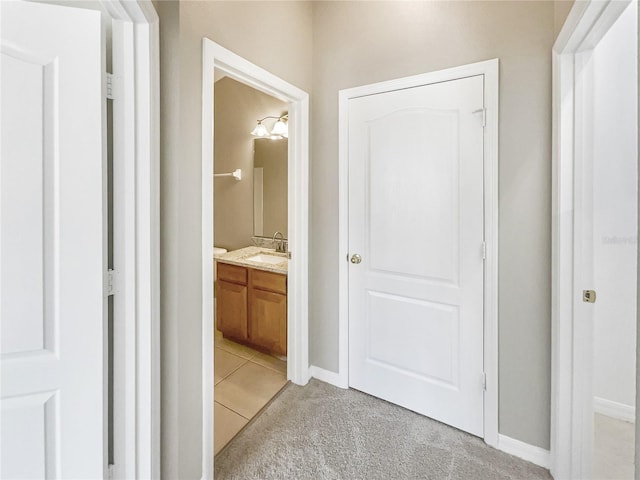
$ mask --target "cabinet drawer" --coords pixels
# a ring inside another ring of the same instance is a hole
[[[235,283],[246,285],[247,283],[247,269],[243,267],[217,262],[217,275],[219,280],[223,280]]]
[[[287,279],[286,275],[254,269],[251,269],[250,274],[250,287],[279,293],[286,294],[287,290]]]

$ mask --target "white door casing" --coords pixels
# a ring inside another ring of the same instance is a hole
[[[113,266],[114,271],[113,324],[113,465],[110,472],[114,478],[160,478],[160,472],[160,290],[159,125],[159,39],[158,16],[149,0],[99,0],[111,19],[113,122]]]
[[[214,145],[213,130],[214,68],[232,78],[289,104],[288,179],[288,218],[289,232],[288,245],[292,255],[288,268],[287,335],[287,379],[299,385],[305,385],[309,380],[308,339],[308,245],[309,125],[309,94],[219,45],[205,37],[203,41],[202,118],[202,348],[202,439],[202,479],[213,479],[213,425],[214,401],[213,394],[214,366],[212,360],[214,356],[213,333],[214,329],[212,288],[214,265],[212,251],[214,234],[213,229],[213,159]]]
[[[0,295],[2,428],[1,478],[99,478],[105,476],[105,447],[104,332],[106,307],[104,285],[106,243],[105,234],[105,165],[103,151],[103,120],[105,101],[103,90],[104,56],[99,12],[28,2],[2,2],[2,99],[0,185]]]
[[[483,196],[484,76],[471,77],[350,99],[349,107],[349,253],[362,255],[361,263],[351,263],[349,274],[349,385],[479,436],[483,436],[483,243],[484,239]]]

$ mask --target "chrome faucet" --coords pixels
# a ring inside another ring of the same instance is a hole
[[[276,252],[282,253],[286,253],[285,243],[284,241],[284,237],[282,233],[278,231],[277,230],[274,234],[272,239],[274,244],[275,244],[275,248]]]

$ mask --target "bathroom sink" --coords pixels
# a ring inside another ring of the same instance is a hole
[[[288,259],[285,257],[267,254],[259,254],[248,258],[245,260],[251,261],[268,264],[274,265],[279,264],[286,261]]]

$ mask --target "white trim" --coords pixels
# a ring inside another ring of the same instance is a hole
[[[288,216],[289,232],[288,246],[292,254],[288,270],[288,355],[287,378],[296,384],[303,385],[309,381],[308,352],[308,217],[309,157],[309,95],[303,91],[208,39],[203,37],[202,143],[202,354],[203,417],[202,428],[202,479],[213,479],[213,421],[214,405],[213,394],[214,376],[213,363],[214,353],[213,297],[212,293],[213,277],[213,168],[213,134],[214,68],[221,70],[224,74],[256,89],[289,103],[288,180],[289,189]]]
[[[591,331],[581,311],[584,307],[578,293],[584,282],[583,276],[590,274],[578,257],[589,246],[580,241],[586,219],[576,214],[578,205],[583,201],[581,185],[583,174],[581,151],[589,152],[585,145],[590,136],[584,131],[588,126],[590,96],[584,89],[589,88],[591,68],[577,68],[578,63],[588,60],[589,53],[629,4],[629,0],[596,1],[575,2],[554,45],[552,57],[553,75],[553,110],[552,223],[552,374],[551,397],[551,473],[556,478],[581,478],[589,475],[591,464],[593,401],[590,363],[592,356]],[[582,322],[574,322],[574,318],[579,316]]]
[[[484,212],[485,220],[485,240],[486,244],[484,310],[484,362],[486,378],[486,385],[484,411],[484,440],[488,445],[495,446],[498,441],[498,414],[499,396],[498,381],[499,377],[498,362],[499,353],[498,332],[498,306],[499,200],[499,64],[497,59],[484,67],[485,83],[485,104],[487,119],[485,134]]]
[[[126,321],[130,318],[136,318],[136,257],[135,246],[136,242],[135,219],[136,204],[135,195],[135,107],[132,93],[134,80],[135,58],[131,46],[133,42],[133,23],[114,19],[112,32],[113,44],[113,71],[119,98],[113,101],[113,207],[114,268],[119,278],[120,289],[113,299],[114,312],[113,317],[114,343],[113,347],[114,383],[114,457],[118,459],[112,469],[115,477],[135,477],[135,461],[136,375],[130,374],[135,368],[136,340],[136,322]]]
[[[349,155],[348,131],[349,127],[348,106],[349,100],[357,95],[346,90],[339,90],[339,172],[339,234],[338,257],[338,285],[339,343],[338,348],[339,356],[338,369],[339,387],[348,389],[349,383],[348,379],[349,363],[349,326],[348,322],[349,308],[349,293],[348,289],[349,267],[348,261],[349,243],[348,231],[349,223],[349,165],[348,161]]]
[[[542,467],[548,469],[550,465],[550,451],[542,448],[535,446],[526,443],[501,434],[499,434],[497,448],[502,451]]]
[[[498,166],[499,62],[497,58],[485,61],[438,71],[339,91],[339,267],[339,370],[335,385],[348,389],[348,353],[349,349],[348,328],[348,264],[346,260],[348,252],[348,101],[353,98],[477,75],[485,75],[485,106],[487,113],[484,148],[485,169],[484,174],[484,197],[485,240],[487,248],[485,268],[484,316],[484,364],[486,376],[486,387],[484,407],[484,441],[494,447],[498,444],[498,217]]]
[[[348,388],[347,386],[343,386],[341,379],[338,373],[332,372],[313,365],[309,367],[309,373],[311,377],[332,385],[341,388]]]
[[[593,409],[594,413],[602,414],[609,417],[627,422],[635,423],[636,416],[635,413],[635,406],[629,405],[598,397],[594,397]]]
[[[570,131],[564,132],[572,121],[573,113],[573,95],[561,99],[559,91],[565,91],[573,80],[573,59],[558,55],[554,51],[552,64],[553,72],[553,128],[552,141],[553,145],[552,166],[552,338],[551,431],[550,441],[551,461],[550,470],[556,478],[570,478],[570,461],[556,458],[555,452],[569,452],[571,443],[572,351],[572,321],[559,322],[561,318],[572,319],[573,315],[573,260],[572,256],[573,230],[573,219],[571,214],[573,191],[573,162],[559,162],[560,157],[573,157],[573,140]],[[560,255],[560,251],[572,253]]]
[[[159,224],[159,45],[158,17],[150,1],[101,0],[112,21],[113,55],[113,70],[118,96],[113,101],[114,127],[114,266],[119,275],[119,289],[114,298],[114,445],[116,462],[112,470],[116,478],[160,478],[160,366],[159,277],[160,273]]]

